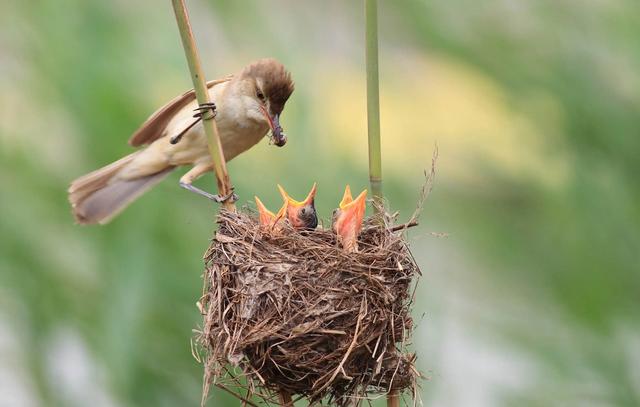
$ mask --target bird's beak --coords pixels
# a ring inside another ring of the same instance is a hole
[[[298,201],[290,197],[290,195],[286,192],[282,186],[278,184],[278,188],[287,207],[287,217],[294,228],[304,228],[309,226],[302,223],[300,213],[303,208],[309,207],[314,209],[314,201],[317,190],[317,184],[314,183],[311,190],[307,196],[303,201]]]
[[[286,192],[282,186],[278,184],[278,188],[283,199],[288,202],[289,206],[295,208],[299,208],[313,204],[314,200],[317,190],[317,185],[318,184],[314,183],[311,190],[307,196],[303,201],[298,201],[290,197],[290,195]]]
[[[366,202],[367,190],[362,191],[355,200],[352,197],[350,187],[347,185],[341,202],[333,220],[333,228],[337,235],[344,249],[349,252],[357,252],[357,239],[361,229],[366,207]]]
[[[254,196],[256,204],[259,214],[259,221],[261,226],[273,227],[282,219],[285,217],[288,203],[286,201],[280,209],[277,214],[275,214],[266,208],[260,199],[256,196]]]
[[[285,145],[287,141],[287,138],[279,122],[279,114],[270,114],[265,107],[261,105],[260,108],[268,123],[272,134],[272,138],[275,145],[281,147]]]
[[[266,208],[260,199],[256,196],[254,196],[256,204],[259,214],[259,220],[260,224],[264,226],[268,226],[272,224],[275,219],[275,214]]]

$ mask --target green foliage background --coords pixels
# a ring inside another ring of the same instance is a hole
[[[382,132],[385,191],[402,220],[410,216],[436,140],[440,147],[439,175],[419,228],[409,234],[424,272],[415,313],[418,326],[414,340],[421,369],[430,379],[422,383],[421,396],[426,405],[459,406],[640,405],[640,74],[640,3],[633,0],[570,1],[534,0],[444,1],[408,0],[380,3]],[[0,3],[0,390],[0,406],[157,406],[198,405],[201,387],[201,367],[191,356],[189,339],[200,320],[195,304],[201,292],[202,256],[214,225],[211,205],[177,187],[177,172],[106,227],[74,226],[66,200],[66,188],[71,179],[128,153],[127,138],[157,106],[189,87],[189,77],[169,2],[137,1],[32,0]],[[241,199],[249,202],[255,193],[277,207],[276,181],[302,197],[314,181],[319,181],[318,209],[327,220],[346,182],[356,189],[367,187],[364,85],[364,29],[361,2],[233,1],[187,1],[208,78],[230,74],[257,57],[274,56],[289,66],[298,85],[282,119],[290,140],[284,150],[262,143],[230,164],[230,173]],[[210,405],[238,405],[223,394],[215,393]],[[213,177],[205,177],[199,185],[213,189]],[[447,238],[436,238],[429,232],[448,232]]]

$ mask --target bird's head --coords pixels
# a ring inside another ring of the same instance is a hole
[[[278,188],[287,206],[287,218],[293,227],[297,229],[314,229],[317,227],[318,223],[317,213],[314,204],[314,200],[317,188],[316,183],[314,183],[311,190],[307,196],[303,201],[297,201],[290,197],[289,195],[282,186],[278,185]]]
[[[366,207],[366,202],[367,190],[362,191],[355,200],[352,197],[350,187],[347,185],[341,202],[333,214],[332,228],[337,235],[339,241],[347,252],[357,252],[357,239],[361,229]]]
[[[267,58],[256,61],[244,68],[234,79],[237,83],[249,115],[253,120],[267,124],[271,130],[273,142],[278,146],[284,146],[287,140],[280,123],[280,117],[286,103],[295,88],[290,74],[281,63],[274,59]]]

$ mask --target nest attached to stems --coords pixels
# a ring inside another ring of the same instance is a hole
[[[211,384],[224,389],[250,405],[252,395],[273,403],[281,392],[308,398],[311,403],[320,403],[324,400],[342,406],[364,399],[373,394],[383,395],[392,390],[410,393],[415,401],[418,372],[414,366],[415,355],[406,352],[412,329],[410,308],[413,301],[412,282],[420,271],[403,237],[404,227],[390,227],[390,217],[386,214],[367,219],[358,240],[358,253],[347,253],[339,247],[334,233],[330,230],[296,231],[287,226],[278,234],[261,229],[254,215],[221,210],[218,218],[219,228],[205,256],[204,293],[199,304],[205,323],[197,339],[204,354],[205,376],[203,404]],[[231,389],[241,389],[241,395]]]

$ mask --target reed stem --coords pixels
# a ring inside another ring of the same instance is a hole
[[[197,49],[190,24],[188,14],[184,0],[172,0],[174,10],[193,84],[197,100],[200,105],[210,102],[205,80],[201,66]],[[207,112],[204,116],[202,122],[208,142],[209,151],[213,161],[214,170],[217,182],[218,194],[222,196],[228,195],[231,191],[231,185],[228,173],[219,135],[215,121],[211,116],[211,112]],[[230,200],[222,204],[226,209],[235,210],[235,205]]]
[[[369,165],[369,176],[373,199],[377,201],[378,205],[374,205],[374,209],[377,213],[383,209],[382,201],[383,197],[382,182],[380,119],[379,84],[378,30],[378,23],[377,0],[365,0],[366,48],[367,105],[368,139]],[[390,390],[387,396],[387,407],[399,407],[399,395],[397,390]],[[393,344],[388,350],[395,351]]]
[[[379,93],[378,47],[378,31],[377,0],[365,0],[366,38],[366,67],[367,89],[367,110],[368,132],[369,172],[370,183],[373,199],[380,201],[383,199],[382,188],[381,151],[380,136],[380,116]],[[382,205],[373,205],[378,210]]]

